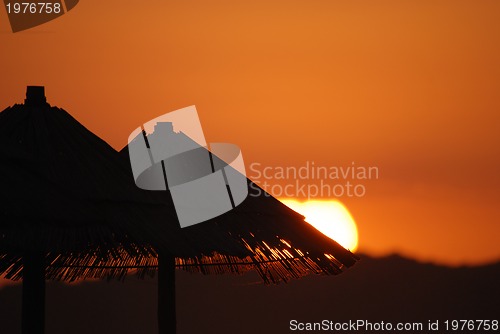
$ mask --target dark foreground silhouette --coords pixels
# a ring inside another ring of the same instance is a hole
[[[237,171],[226,168],[220,159],[186,137],[167,133],[174,128],[171,122],[159,122],[159,134],[138,134],[136,143],[119,153],[73,118],[69,113],[48,103],[43,86],[27,86],[25,104],[16,104],[0,112],[0,216],[0,276],[23,281],[22,306],[22,334],[45,334],[46,280],[73,281],[84,278],[124,278],[129,271],[136,270],[143,276],[157,270],[157,307],[158,333],[172,334],[176,332],[175,270],[177,266],[191,272],[216,273],[233,273],[256,269],[264,282],[273,283],[314,273],[339,274],[356,263],[357,257],[304,221],[304,217],[263,191],[243,175],[236,176]],[[213,218],[181,229],[178,212],[167,186],[170,181],[176,187],[207,175],[218,175],[218,186],[225,202],[221,208],[234,207],[229,212],[198,216],[199,212],[212,212],[213,193],[203,190],[189,191],[196,199],[184,197],[186,188],[177,189],[184,212],[197,212],[196,219],[187,219],[192,223],[202,218]],[[193,159],[191,150],[182,159],[176,156],[184,151],[172,150],[177,158],[153,154],[158,147],[177,142],[173,137],[183,138],[183,148],[200,149],[194,157],[205,156],[203,173],[199,173],[198,159]],[[159,192],[139,189],[135,183],[131,167],[137,163],[155,171],[152,180]],[[132,163],[126,155],[133,146],[141,158]],[[184,200],[188,203],[202,203],[209,211],[182,205]],[[239,191],[231,192],[234,177],[241,180]],[[166,170],[179,177],[167,182]],[[106,316],[114,311],[112,306],[99,314]],[[68,329],[65,333],[74,333],[76,329]],[[245,186],[250,194],[245,198]],[[236,207],[238,197],[242,202]],[[98,300],[90,305],[100,304]]]
[[[250,273],[243,276],[206,276],[177,271],[178,332],[183,334],[200,333],[290,333],[289,322],[292,318],[304,322],[310,322],[323,320],[344,321],[361,319],[384,322],[441,320],[464,319],[497,319],[500,306],[500,263],[478,267],[449,268],[419,263],[396,256],[377,259],[362,256],[362,260],[354,268],[339,276],[311,276],[275,286],[264,286],[256,273]],[[115,281],[87,281],[83,283],[70,285],[50,282],[47,286],[47,334],[87,334],[91,333],[150,334],[157,333],[156,310],[156,279],[139,280],[131,276],[125,284]],[[1,333],[19,334],[21,286],[9,286],[0,290],[0,301]]]

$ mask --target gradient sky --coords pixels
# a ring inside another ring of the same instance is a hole
[[[256,0],[252,1],[110,1],[82,0],[71,12],[40,27],[14,34],[10,32],[6,12],[0,9],[0,109],[23,101],[26,85],[45,85],[49,102],[67,110],[82,123],[117,149],[124,147],[131,131],[140,124],[169,111],[196,104],[208,142],[230,142],[241,146],[246,164],[257,162],[265,166],[302,166],[307,160],[323,166],[347,166],[353,162],[361,166],[378,166],[381,178],[366,184],[368,194],[361,198],[340,198],[355,218],[360,232],[360,250],[377,255],[395,251],[423,260],[449,264],[476,264],[500,259],[500,112],[500,1],[419,0],[397,1]]]

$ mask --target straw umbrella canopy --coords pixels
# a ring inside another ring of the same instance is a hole
[[[211,152],[207,155],[207,148],[188,136],[181,130],[174,131],[172,121],[163,122],[160,117],[149,135],[145,130],[135,132],[136,136],[120,152],[126,161],[130,161],[132,168],[140,164],[142,168],[131,173],[139,186],[161,191],[151,191],[151,195],[159,197],[158,202],[163,200],[170,213],[180,209],[173,204],[174,188],[190,184],[189,191],[203,192],[202,198],[218,196],[211,188],[201,187],[193,187],[192,183],[202,180],[206,173],[222,171],[233,209],[212,219],[193,225],[179,229],[179,236],[195,250],[195,256],[183,253],[171,245],[160,242],[158,267],[159,274],[159,313],[160,331],[164,333],[175,332],[175,279],[173,261],[165,263],[162,249],[176,257],[175,265],[190,271],[198,271],[206,274],[232,272],[238,273],[255,268],[266,283],[284,281],[312,273],[321,274],[338,274],[355,263],[358,258],[333,240],[325,236],[305,221],[303,216],[292,210],[231,167],[228,159],[227,163],[219,156]],[[234,179],[234,173],[243,178],[243,186],[247,187],[248,195],[243,201],[238,190],[241,185],[231,183],[225,173],[230,173]],[[190,205],[177,199],[176,203],[183,207],[177,214],[183,215],[187,210],[198,211],[192,215],[198,217],[205,209],[196,205]],[[228,239],[237,242],[243,249],[225,247]],[[182,199],[191,202],[190,193],[183,190]],[[133,150],[132,154],[140,153],[141,160],[131,159],[129,150]],[[233,189],[237,191],[240,204],[235,206]],[[161,291],[170,291],[169,298],[163,298]],[[177,152],[171,157],[163,158],[164,153],[169,156],[169,152]],[[169,147],[160,152],[156,145]],[[211,168],[209,168],[206,160],[210,160]],[[165,299],[170,301],[164,304]],[[144,152],[145,147],[149,153]]]
[[[83,277],[124,276],[128,270],[123,268],[100,268],[92,271],[84,268],[95,264],[116,262],[130,264],[154,258],[156,254],[154,248],[142,239],[151,234],[148,230],[149,226],[140,223],[149,219],[154,212],[155,203],[130,182],[127,167],[114,149],[89,131],[62,109],[51,107],[46,101],[43,87],[28,87],[25,103],[8,108],[0,113],[0,169],[1,175],[0,198],[0,275],[14,280],[23,278],[23,333],[44,333],[44,283],[46,278],[52,279],[73,280]],[[169,236],[172,228],[168,223],[157,227],[156,232]],[[162,212],[162,216],[168,216],[169,212]],[[59,266],[60,261],[66,266]]]
[[[62,254],[71,254],[72,258],[87,260],[95,256],[104,259],[115,257],[129,260],[141,253],[145,256],[150,256],[153,249],[140,239],[147,235],[147,226],[141,223],[140,217],[148,219],[155,206],[154,201],[130,182],[127,167],[114,149],[89,131],[62,109],[50,106],[45,100],[43,87],[28,87],[27,98],[24,104],[17,104],[0,112],[0,154],[1,188],[0,231],[1,273],[14,280],[22,276],[22,265],[18,262],[24,253],[31,252],[45,253],[52,266]],[[80,278],[84,273],[75,273],[66,270],[50,272],[49,278],[72,280]],[[168,225],[163,225],[164,232],[172,228]],[[6,258],[10,259],[7,267]]]
[[[0,274],[11,279],[23,279],[23,333],[43,333],[44,278],[70,281],[83,278],[110,277],[122,278],[132,269],[140,275],[159,273],[159,332],[172,333],[175,329],[175,267],[206,273],[238,273],[255,269],[266,283],[297,278],[310,273],[325,274],[337,274],[356,262],[356,256],[306,223],[303,217],[287,207],[248,180],[250,196],[234,210],[205,222],[185,228],[180,228],[169,191],[153,192],[140,190],[135,186],[126,148],[120,154],[80,124],[65,111],[46,104],[43,87],[28,87],[26,103],[8,108],[0,114],[0,169],[2,177],[0,216]]]
[[[184,244],[184,251],[179,248],[180,244],[157,240],[152,242],[176,257],[176,266],[189,271],[201,272],[207,274],[232,272],[239,273],[253,269],[257,271],[265,283],[274,283],[300,277],[311,273],[338,274],[355,263],[358,258],[335,241],[327,237],[311,225],[304,221],[304,217],[279,201],[247,178],[248,195],[242,203],[226,213],[198,224],[177,229],[176,239]],[[149,195],[157,202],[163,202],[167,212],[176,212],[168,190],[165,191],[149,191]],[[129,153],[127,145],[120,152],[125,161],[129,162]],[[178,227],[178,222],[170,222]],[[161,238],[161,234],[154,237]],[[214,160],[219,158],[213,155]]]

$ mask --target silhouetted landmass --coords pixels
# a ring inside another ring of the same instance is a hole
[[[451,268],[419,263],[397,256],[375,259],[362,255],[362,261],[340,276],[310,276],[284,284],[268,286],[262,284],[256,272],[241,276],[206,276],[177,271],[178,332],[183,334],[200,333],[289,333],[289,320],[294,319],[305,322],[318,322],[322,320],[343,321],[362,319],[389,322],[408,321],[425,323],[429,320],[476,319],[497,319],[500,308],[500,263],[478,267]],[[49,283],[47,287],[47,334],[87,334],[91,333],[150,334],[157,333],[156,310],[156,279],[139,280],[131,276],[124,282],[90,281],[74,285]],[[0,303],[1,333],[20,334],[21,286],[10,286],[0,290]]]

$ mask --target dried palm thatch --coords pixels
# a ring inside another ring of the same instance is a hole
[[[186,270],[206,273],[239,273],[252,269],[257,270],[265,282],[276,282],[312,273],[337,274],[355,263],[356,256],[306,223],[304,218],[253,184],[249,189],[250,194],[244,202],[232,211],[206,222],[180,229],[169,193],[139,190],[134,184],[126,149],[120,154],[88,130],[65,111],[46,104],[43,87],[29,87],[25,104],[15,105],[0,112],[0,276],[15,280],[27,277],[29,259],[38,259],[38,272],[46,279],[71,281],[83,278],[121,278],[134,269],[140,276],[153,275],[159,266],[158,259],[162,257],[175,259],[175,266]]]
[[[155,236],[155,247],[142,254],[138,251],[146,249],[143,244],[133,254],[121,248],[110,258],[100,258],[96,255],[78,256],[60,256],[54,259],[47,273],[48,278],[72,280],[84,277],[114,277],[121,278],[134,268],[140,276],[153,275],[157,266],[157,254],[155,249],[161,249],[176,256],[176,266],[185,270],[207,274],[240,273],[255,269],[266,283],[284,281],[310,274],[339,274],[345,268],[354,264],[356,260],[355,256],[305,222],[302,216],[289,209],[274,198],[263,195],[262,197],[249,197],[243,204],[227,214],[201,224],[178,230],[175,238]],[[268,202],[269,208],[259,205],[259,200]],[[250,188],[256,189],[256,184]]]
[[[138,269],[139,275],[152,274],[157,264],[157,249],[160,248],[176,257],[177,266],[186,270],[207,273],[240,272],[255,268],[266,282],[274,282],[311,273],[336,274],[355,263],[355,256],[305,222],[303,217],[290,209],[255,185],[249,187],[249,196],[240,206],[224,215],[201,224],[181,229],[176,222],[175,210],[166,192],[153,194],[135,187],[128,163],[127,150],[122,150],[122,158],[107,144],[89,131],[63,110],[45,105],[34,107],[28,103],[8,108],[0,114],[0,170],[2,177],[0,223],[0,273],[11,279],[19,279],[22,275],[22,256],[24,251],[38,251],[46,254],[47,279],[72,280],[89,277],[122,277],[133,268]]]
[[[13,280],[22,278],[22,257],[25,251],[41,251],[46,255],[46,279],[73,281],[82,278],[122,278],[134,269],[139,276],[154,275],[157,266],[158,248],[176,257],[176,266],[188,271],[201,272],[205,274],[241,273],[255,268],[266,283],[297,278],[309,274],[337,274],[356,262],[355,256],[305,222],[303,218],[273,198],[264,197],[251,197],[231,212],[207,222],[182,229],[178,227],[168,228],[169,222],[175,222],[175,218],[164,208],[151,205],[150,211],[146,209],[135,212],[130,206],[122,211],[117,207],[112,220],[100,223],[90,220],[89,226],[76,225],[72,228],[40,220],[38,225],[30,224],[28,219],[3,227],[0,248],[0,273]],[[271,202],[275,206],[274,213],[259,205],[258,199]],[[9,217],[3,216],[2,222],[12,221]],[[157,226],[147,224],[156,221]],[[127,234],[127,229],[136,230]],[[144,223],[144,217],[151,217]]]

